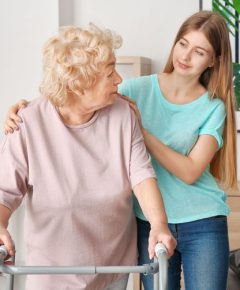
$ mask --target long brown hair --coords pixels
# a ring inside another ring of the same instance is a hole
[[[163,72],[170,73],[174,70],[172,58],[174,46],[183,36],[192,31],[201,31],[205,36],[214,49],[215,55],[214,66],[205,70],[202,74],[199,80],[202,85],[207,89],[211,98],[220,98],[224,102],[226,111],[226,119],[223,134],[224,145],[215,155],[210,165],[211,172],[225,188],[237,188],[237,173],[236,150],[236,133],[235,110],[235,100],[233,88],[232,56],[229,38],[229,34],[226,23],[223,17],[214,12],[206,11],[200,11],[191,16],[183,23],[178,32],[165,67]]]

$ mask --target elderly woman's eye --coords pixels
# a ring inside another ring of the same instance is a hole
[[[108,73],[108,77],[111,77],[113,75],[114,71],[112,71],[109,75]]]

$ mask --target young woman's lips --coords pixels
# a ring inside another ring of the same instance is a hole
[[[180,62],[178,62],[179,67],[183,69],[187,69],[191,67]]]

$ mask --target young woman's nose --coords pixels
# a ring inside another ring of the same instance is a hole
[[[182,55],[182,59],[185,60],[189,60],[191,56],[191,49],[186,49],[183,53]]]

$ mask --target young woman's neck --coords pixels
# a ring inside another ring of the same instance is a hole
[[[194,100],[203,94],[206,90],[199,82],[198,78],[193,78],[182,76],[178,74],[173,71],[172,73],[164,73],[160,75],[160,84],[161,88],[165,93],[170,100],[177,103],[181,103],[190,102]]]

